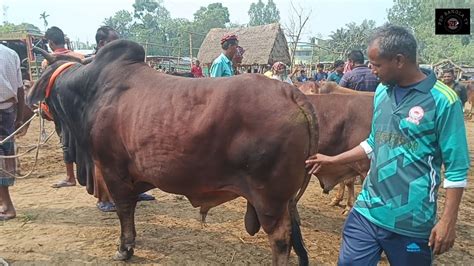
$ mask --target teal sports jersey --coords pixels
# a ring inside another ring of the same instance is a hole
[[[214,60],[210,70],[210,76],[213,77],[220,77],[233,76],[234,74],[232,66],[232,63],[222,52],[219,57],[218,57]]]
[[[371,167],[354,207],[358,212],[376,225],[399,234],[413,237],[428,238],[436,221],[437,193],[441,182],[440,173],[442,163],[445,168],[444,188],[465,187],[467,183],[466,179],[469,166],[469,158],[463,114],[461,104],[455,92],[436,78],[433,72],[422,70],[428,77],[413,87],[397,105],[393,89],[381,84],[377,88],[374,99],[374,112],[371,132],[367,140],[360,144],[371,158]]]

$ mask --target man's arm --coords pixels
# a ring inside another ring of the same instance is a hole
[[[305,162],[306,164],[306,168],[311,168],[308,173],[311,174],[317,173],[323,165],[340,164],[345,164],[353,162],[367,158],[366,152],[362,146],[359,145],[348,151],[342,153],[335,156],[329,156],[321,154],[317,154],[310,156]]]
[[[445,177],[443,186],[446,188],[446,197],[445,208],[442,216],[432,230],[429,240],[429,244],[432,248],[434,254],[441,254],[447,251],[453,246],[456,235],[455,232],[455,227],[459,207],[463,191],[467,184],[467,175],[470,162],[465,128],[461,104],[456,98],[454,102],[450,103],[441,103],[437,108],[440,114],[437,118],[436,125],[436,130],[438,137],[439,148],[440,148],[445,168]]]
[[[17,100],[18,98],[17,107],[17,113],[15,123],[15,128],[17,129],[22,125],[24,121],[22,120],[24,111],[25,101],[24,91],[23,87],[19,87],[17,91]]]
[[[432,249],[435,255],[441,254],[447,251],[453,247],[456,236],[455,227],[457,220],[458,212],[464,188],[446,188],[446,197],[443,215],[442,214],[441,218],[432,230],[429,240],[429,245]]]

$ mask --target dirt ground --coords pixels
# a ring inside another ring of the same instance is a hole
[[[64,178],[65,172],[58,138],[54,136],[40,152],[37,169],[30,177],[17,180],[16,185],[11,188],[11,194],[19,216],[15,219],[0,223],[0,258],[14,265],[51,264],[112,264],[111,257],[115,251],[119,235],[119,222],[115,213],[103,213],[97,210],[95,199],[81,186],[57,189],[51,188],[51,184]],[[208,227],[202,227],[198,219],[198,209],[194,209],[185,198],[181,200],[172,195],[156,189],[149,192],[158,199],[151,202],[140,202],[137,208],[136,217],[137,239],[135,255],[130,262],[136,264],[196,265],[221,264],[271,264],[271,252],[265,234],[261,231],[254,237],[249,236],[244,229],[243,218],[246,204],[241,198],[212,209],[208,215]],[[313,180],[304,195],[299,205],[302,222],[302,230],[312,265],[335,265],[340,245],[340,233],[345,217],[341,215],[343,208],[327,206],[333,194],[323,195],[318,183]],[[435,264],[458,265],[474,265],[474,250],[473,246],[474,234],[474,194],[472,190],[472,172],[469,187],[465,193],[461,207],[457,229],[457,238],[454,248],[446,254],[436,257]],[[31,126],[27,135],[17,141],[21,145],[34,144],[38,134],[38,121]],[[21,170],[25,173],[31,168],[34,160],[33,154],[22,158]],[[472,155],[474,151],[474,122],[466,122]],[[292,251],[290,264],[297,264],[297,257]],[[443,206],[444,196],[442,189],[438,205]],[[49,122],[47,126],[49,132],[54,128]],[[380,264],[387,265],[386,260]],[[355,188],[360,191],[360,185]],[[125,263],[113,263],[119,265]]]

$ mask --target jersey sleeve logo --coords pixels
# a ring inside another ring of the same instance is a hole
[[[412,123],[416,125],[420,125],[419,124],[424,115],[424,110],[419,106],[415,106],[410,109],[408,116],[406,119],[407,121]]]

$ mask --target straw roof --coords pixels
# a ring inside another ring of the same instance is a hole
[[[204,40],[201,46],[198,54],[198,58],[202,64],[212,64],[213,60],[221,54],[222,50],[220,43],[221,38],[226,34],[237,34],[239,41],[239,45],[245,49],[243,60],[241,65],[262,65],[271,64],[277,61],[281,61],[286,64],[290,64],[290,55],[289,55],[287,42],[283,32],[278,23],[266,25],[242,28],[232,28],[228,29],[218,28],[211,29]]]

